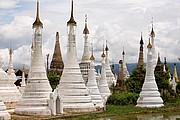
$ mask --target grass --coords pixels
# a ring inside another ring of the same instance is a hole
[[[114,120],[116,120],[118,117],[118,120],[124,120],[128,119],[135,120],[137,119],[136,116],[141,115],[162,115],[179,114],[180,116],[180,110],[179,112],[180,106],[180,98],[179,98],[175,100],[177,101],[173,101],[171,102],[165,103],[165,106],[160,108],[143,108],[135,107],[135,105],[118,106],[112,105],[107,105],[107,110],[100,113],[96,113],[81,115],[70,118],[67,117],[66,120],[85,120],[83,119],[89,120],[101,118],[107,118],[111,117]]]
[[[180,115],[180,98],[176,98],[178,99],[172,100],[169,102],[165,103],[165,106],[160,108],[143,108],[135,107],[135,105],[127,105],[123,106],[107,105],[106,107],[106,111],[94,113],[78,115],[64,115],[58,116],[52,117],[54,116],[49,117],[49,120],[93,120],[93,119],[95,120],[99,118],[110,118],[113,120],[129,120],[129,119],[133,120],[137,120],[137,117],[135,116],[148,115],[160,115],[167,116],[172,114],[176,115]],[[23,120],[31,120],[35,119],[32,115],[30,118],[25,117]],[[12,116],[12,118],[13,120],[17,120],[13,118],[17,118],[17,116]],[[19,120],[19,119],[20,118],[16,119]],[[46,118],[41,118],[44,119]],[[21,117],[20,115],[19,117]],[[39,119],[41,119],[40,117]],[[47,117],[46,119],[48,119]]]

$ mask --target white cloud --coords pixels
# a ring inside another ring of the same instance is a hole
[[[17,2],[18,4],[19,0],[0,0],[1,5],[0,3],[0,9],[9,9],[17,7]]]
[[[180,44],[180,37],[179,33],[180,19],[180,7],[179,9],[180,2],[177,0],[173,2],[170,0],[151,0],[153,1],[145,0],[128,0],[124,1],[114,0],[106,0],[102,2],[102,0],[96,0],[86,1],[81,0],[77,1],[74,1],[74,16],[77,23],[76,35],[77,48],[77,52],[79,60],[81,59],[84,41],[82,32],[84,28],[84,15],[88,13],[88,26],[90,33],[89,37],[89,41],[94,41],[94,46],[96,53],[95,52],[96,61],[101,61],[101,53],[103,41],[108,40],[108,43],[110,52],[109,56],[111,61],[118,64],[119,59],[122,59],[122,50],[124,45],[126,56],[126,62],[137,62],[139,53],[140,32],[143,31],[144,47],[144,57],[146,60],[146,49],[149,31],[151,28],[151,18],[154,17],[154,28],[156,36],[155,40],[156,48],[157,52],[161,52],[161,57],[167,57],[167,60],[173,62],[176,58],[180,56],[179,54],[180,48],[178,47]],[[69,20],[70,12],[70,1],[62,0],[48,0],[46,1],[40,1],[41,19],[44,25],[43,34],[43,48],[44,58],[47,53],[50,53],[50,61],[52,56],[54,48],[55,39],[55,35],[56,31],[60,32],[60,41],[63,58],[65,60],[66,53],[67,37],[67,26],[66,22]],[[0,37],[1,43],[0,47],[5,48],[9,47],[9,44],[13,44],[14,49],[18,51],[18,54],[13,53],[18,56],[23,54],[22,50],[23,50],[22,46],[28,46],[31,44],[33,32],[31,28],[35,18],[35,6],[36,2],[34,0],[32,8],[25,8],[21,10],[17,7],[14,16],[14,20],[8,24],[0,25]],[[18,5],[22,5],[20,1]],[[18,58],[14,60],[18,62]],[[18,0],[17,2],[13,5],[17,5]],[[33,0],[27,0],[29,2]]]

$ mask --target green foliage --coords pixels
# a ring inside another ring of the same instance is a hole
[[[125,92],[127,93],[122,92],[124,93],[117,93],[113,94],[108,98],[107,103],[107,104],[118,105],[125,105],[132,104],[136,104],[136,102],[138,98],[139,95],[135,93]]]
[[[60,78],[59,75],[56,75],[58,74],[52,71],[49,71],[47,76],[49,80],[51,86],[53,90],[54,90],[59,83]]]
[[[126,88],[128,92],[131,92],[140,93],[142,89],[142,86],[144,82],[146,70],[144,67],[145,66],[140,66],[136,68],[132,71],[132,72],[129,78],[127,79],[125,85],[126,83]]]
[[[180,82],[178,82],[176,88],[177,93],[180,94]]]

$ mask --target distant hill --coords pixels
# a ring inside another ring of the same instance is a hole
[[[134,69],[135,68],[137,63],[127,63],[127,68],[130,74],[131,74],[131,73]],[[167,63],[170,69],[171,74],[173,74],[174,68],[174,63]],[[176,67],[178,76],[180,79],[180,63],[176,63]],[[114,64],[115,73],[118,74],[119,65],[118,64]],[[97,66],[95,66],[96,71],[99,69],[101,69],[101,66],[99,65]]]

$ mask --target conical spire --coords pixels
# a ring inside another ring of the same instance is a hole
[[[152,48],[152,46],[150,42],[150,38],[149,37],[149,42],[147,46],[147,48]]]
[[[33,24],[33,30],[35,27],[39,27],[43,28],[43,25],[41,21],[40,22],[39,9],[39,0],[37,0],[37,8],[36,19],[34,23]]]
[[[92,46],[92,53],[90,59],[92,61],[96,60],[95,59],[93,53],[93,44],[91,44]]]
[[[106,56],[104,52],[104,43],[103,45],[103,52],[101,56],[101,57],[105,58],[103,57],[107,57]]]
[[[89,31],[87,25],[87,15],[85,15],[85,27],[83,31],[83,34],[89,34]]]
[[[151,37],[155,37],[155,34],[153,28],[153,17],[152,19],[152,29],[150,35]]]
[[[125,55],[124,46],[123,49],[122,55],[124,56]]]
[[[144,44],[142,35],[142,31],[141,34],[140,46],[141,45],[143,45]]]
[[[174,72],[173,77],[175,78],[175,82],[178,83],[179,81],[179,80],[176,67],[176,63],[174,63]]]
[[[107,39],[106,42],[106,46],[105,51],[109,51],[109,49],[107,45]]]
[[[62,56],[60,47],[59,36],[59,32],[56,32],[56,40],[55,44],[54,51],[52,59],[50,66],[50,69],[55,72],[59,75],[61,76],[64,66],[63,59],[62,61]]]
[[[71,24],[74,26],[76,26],[76,23],[73,16],[73,0],[72,1],[71,10],[71,14],[70,19],[67,23],[67,26]]]

